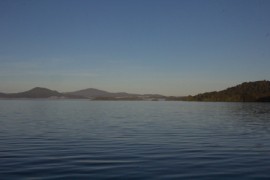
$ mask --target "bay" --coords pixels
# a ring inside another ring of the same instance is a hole
[[[0,100],[0,179],[148,179],[270,179],[270,103],[227,103],[193,102],[139,101],[97,101],[75,100]]]

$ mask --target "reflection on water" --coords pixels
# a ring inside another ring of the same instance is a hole
[[[270,164],[270,126],[269,122],[270,116],[270,106],[266,103],[215,103],[193,102],[104,102],[82,101],[24,100],[0,100],[0,179],[51,179],[68,178],[72,179],[85,178],[105,179],[109,178],[180,179],[192,178],[197,179],[255,179],[270,178],[269,168]]]

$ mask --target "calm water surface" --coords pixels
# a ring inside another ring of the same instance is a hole
[[[115,178],[122,179],[270,179],[270,104],[248,103],[219,103],[185,102],[101,102],[66,100],[61,101],[47,100],[0,100],[0,179],[111,179]]]

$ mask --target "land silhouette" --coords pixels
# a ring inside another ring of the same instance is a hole
[[[154,100],[166,98],[167,97],[162,95],[156,94],[131,94],[123,92],[114,93],[96,89],[92,88],[71,92],[67,92],[63,93],[53,90],[41,87],[36,87],[34,88],[24,92],[14,93],[0,93],[0,98],[5,99],[81,99],[102,100]]]
[[[14,93],[0,93],[0,98],[3,99],[80,99],[103,100],[150,100],[157,101],[155,100],[177,101],[200,101],[223,102],[270,102],[270,81],[263,80],[265,81],[245,82],[233,87],[231,87],[221,91],[216,91],[203,93],[193,96],[166,96],[158,94],[132,94],[124,92],[119,92],[115,93],[92,88],[85,89],[72,92],[65,92],[63,93],[45,88],[40,87],[36,87],[30,90],[24,92]]]
[[[270,81],[269,81],[263,80],[265,81],[245,82],[239,85],[232,87],[226,89],[221,91],[216,91],[199,94],[198,95],[185,97],[184,100],[189,101],[203,101],[224,102],[270,102]]]

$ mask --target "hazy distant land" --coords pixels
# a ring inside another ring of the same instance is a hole
[[[164,99],[167,97],[162,95],[156,94],[131,94],[123,92],[115,93],[105,91],[92,88],[85,89],[77,91],[71,92],[60,93],[60,92],[41,87],[36,87],[28,91],[16,93],[0,93],[0,98],[9,99],[26,99],[24,98],[31,99],[79,99],[100,100],[159,100]]]
[[[176,96],[166,96],[158,94],[133,94],[122,92],[114,93],[92,88],[90,88],[72,92],[67,92],[63,93],[45,88],[39,87],[34,88],[28,91],[16,93],[0,93],[0,98],[3,99],[78,99],[101,100],[149,100],[156,101],[160,100],[173,101],[201,101],[224,102],[270,102],[270,81],[263,80],[265,81],[246,82],[236,86],[220,91],[207,92],[193,96],[178,97]]]

